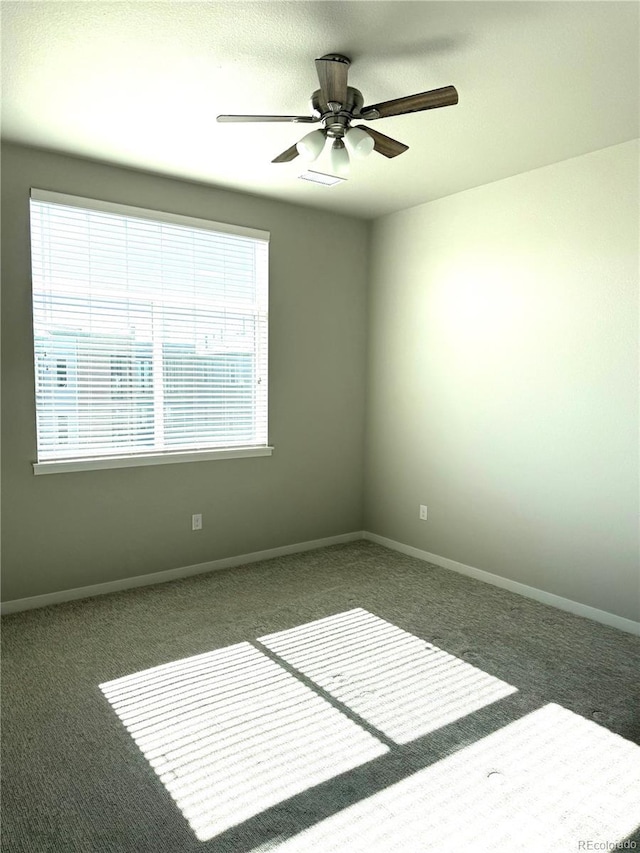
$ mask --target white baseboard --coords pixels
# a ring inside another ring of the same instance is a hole
[[[148,585],[152,585],[277,557],[311,550],[332,545],[353,542],[364,538],[388,548],[501,588],[579,616],[585,617],[617,629],[640,636],[640,623],[494,574],[396,541],[367,531],[355,531],[348,533],[274,548],[183,567],[25,598],[6,601],[0,604],[0,611],[3,615]]]
[[[538,589],[453,560],[412,547],[376,534],[364,531],[363,538],[391,549],[504,589],[571,613],[584,617],[635,635],[640,635],[640,622],[626,618]]]
[[[4,602],[0,606],[0,612],[4,615],[17,612],[124,590],[137,587],[162,583],[190,576],[233,567],[295,553],[307,551],[327,546],[360,540],[365,536],[361,530],[349,533],[288,545],[188,566],[102,583]]]

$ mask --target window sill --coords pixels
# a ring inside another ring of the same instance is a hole
[[[272,455],[273,446],[263,446],[261,447],[240,447],[178,452],[157,453],[145,455],[110,457],[99,457],[70,460],[52,460],[33,464],[33,472],[37,475],[105,469],[207,461],[214,460],[266,456]]]

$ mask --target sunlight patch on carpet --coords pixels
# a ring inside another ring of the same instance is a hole
[[[100,685],[102,691],[198,837],[204,842],[305,791],[388,753],[393,743],[402,744],[433,731],[515,692],[516,688],[359,608],[260,638],[256,644],[245,642],[138,672]]]
[[[382,853],[423,853],[427,850],[447,853],[474,850],[502,853],[613,849],[640,825],[640,747],[558,705],[548,704],[453,754],[284,841],[276,839],[254,848],[254,853],[270,850],[279,853]]]
[[[259,642],[393,741],[403,744],[434,731],[517,691],[513,686],[360,608],[356,608],[294,628],[259,638]]]
[[[389,748],[247,642],[150,669],[102,684],[100,688],[186,818],[199,841],[206,840],[315,785],[386,753]]]

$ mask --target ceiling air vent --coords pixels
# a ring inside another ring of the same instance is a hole
[[[298,176],[300,179],[322,185],[327,186],[332,186],[345,181],[345,178],[340,177],[310,170]]]

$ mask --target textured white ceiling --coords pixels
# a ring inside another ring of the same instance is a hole
[[[464,2],[405,2],[398,0],[264,2],[10,2],[2,0],[2,134],[8,140],[370,218],[640,136],[639,4],[632,2]],[[310,185],[296,178],[305,167],[300,158],[287,165],[269,162],[311,128],[293,124],[217,124],[218,113],[308,114],[308,97],[318,85],[313,60],[327,52],[341,52],[352,58],[349,79],[369,103],[454,84],[461,96],[458,106],[373,121],[370,126],[409,145],[411,150],[391,161],[376,154],[353,165],[349,181],[333,188]]]

